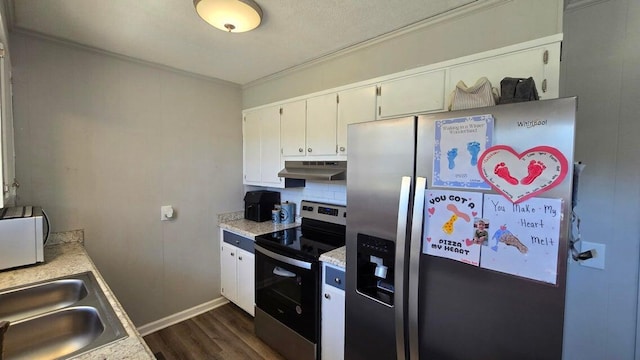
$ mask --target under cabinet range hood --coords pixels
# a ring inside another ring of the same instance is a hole
[[[285,161],[285,168],[278,173],[278,177],[297,179],[330,181],[335,180],[346,180],[347,162],[345,161]]]

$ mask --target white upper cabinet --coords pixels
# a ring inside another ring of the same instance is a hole
[[[374,84],[369,86],[361,87],[343,91],[338,93],[338,107],[337,130],[337,143],[339,155],[346,155],[348,151],[347,140],[347,135],[348,125],[351,124],[375,120],[376,118],[376,94],[377,88]]]
[[[276,176],[283,167],[280,154],[280,116],[279,112],[276,108],[270,107],[268,112],[264,116],[261,128],[261,179],[263,184],[277,187],[281,185],[283,179]]]
[[[451,67],[446,89],[447,101],[447,107],[450,100],[451,93],[459,81],[463,81],[468,86],[472,86],[481,77],[486,77],[496,89],[500,90],[500,82],[504,77],[523,78],[533,77],[540,99],[558,98],[559,94],[557,74],[559,70],[559,43],[547,46],[495,56]]]
[[[243,132],[244,180],[244,184],[251,185],[257,185],[279,187],[283,187],[283,180],[277,176],[278,172],[282,169],[283,165],[280,154],[280,120],[279,107],[273,106],[247,112],[244,115]]]
[[[261,178],[260,162],[261,158],[260,154],[261,142],[261,131],[260,116],[261,110],[250,111],[244,114],[243,131],[244,181],[245,184],[250,183],[261,183]]]
[[[424,113],[444,110],[444,91],[445,69],[422,73],[391,80],[380,83],[379,88],[377,119],[386,118],[410,114]]]
[[[560,56],[562,35],[558,34],[545,38],[530,41],[421,67],[342,87],[327,90],[276,103],[257,109],[245,111],[244,138],[244,168],[245,184],[275,187],[296,186],[276,176],[284,165],[284,160],[330,161],[345,160],[348,155],[348,124],[411,115],[444,111],[448,109],[452,91],[460,80],[472,87],[480,77],[487,77],[493,86],[499,90],[501,80],[506,77],[523,78],[534,77],[540,99],[550,99],[559,97]]]
[[[306,100],[301,100],[281,105],[281,140],[282,156],[286,157],[293,156],[306,156]]]
[[[337,95],[333,93],[328,94],[307,99],[306,137],[307,141],[306,146],[307,156],[327,156],[336,155],[336,143]]]

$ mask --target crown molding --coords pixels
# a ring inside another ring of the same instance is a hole
[[[311,67],[316,65],[342,56],[406,34],[412,32],[448,21],[471,15],[502,4],[514,1],[515,0],[476,0],[473,2],[417,22],[374,38],[359,43],[303,63],[266,76],[262,78],[243,84],[241,88],[245,89],[265,83]]]
[[[565,2],[564,7],[566,12],[570,12],[574,11],[590,6],[605,2],[611,0],[565,0]]]
[[[13,29],[15,22],[15,5],[14,0],[2,0],[2,6],[4,6],[6,21],[6,25],[9,31],[13,30]]]
[[[99,48],[71,41],[70,40],[33,31],[14,26],[11,33],[23,35],[51,42],[72,48],[78,49],[103,55],[129,62],[183,75],[224,85],[237,88],[241,88],[240,84],[200,74],[184,70],[167,65],[144,60],[137,58],[109,51]]]

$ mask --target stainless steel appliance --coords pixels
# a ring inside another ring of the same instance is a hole
[[[345,241],[346,207],[307,201],[302,201],[301,206],[302,223],[300,227],[292,228],[258,236],[255,245],[255,271],[256,293],[255,330],[258,337],[289,359],[302,360],[319,358],[319,326],[320,312],[319,299],[321,275],[318,258],[321,254],[343,246]]]
[[[44,256],[43,247],[47,240],[49,232],[49,224],[46,216],[40,207],[26,206],[8,207],[0,209],[0,270],[38,263],[44,261]]]
[[[570,98],[505,105],[349,125],[348,133],[349,151],[347,194],[349,216],[347,221],[346,316],[345,358],[350,360],[371,359],[560,359],[562,354],[564,308],[572,179],[572,166],[563,181],[539,197],[560,199],[562,219],[558,230],[557,275],[554,285],[423,253],[424,225],[428,223],[424,197],[433,189],[436,123],[455,118],[461,118],[482,114],[491,114],[494,120],[493,144],[508,144],[525,150],[543,144],[555,147],[572,165],[574,138],[576,98]],[[491,196],[497,191],[476,189],[466,191]]]

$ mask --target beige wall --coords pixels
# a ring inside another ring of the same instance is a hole
[[[490,7],[413,31],[382,42],[361,48],[313,65],[290,71],[266,81],[257,81],[243,87],[243,109],[344,85],[484,51],[556,34],[562,32],[562,0],[512,0]]]
[[[219,251],[216,214],[242,209],[242,164],[241,89],[236,85],[196,77],[24,35],[11,33],[11,46],[14,71],[16,170],[20,185],[18,203],[42,205],[51,217],[53,231],[84,229],[88,252],[136,324],[142,325],[219,297]],[[160,205],[174,205],[178,218],[170,222],[160,222]]]

